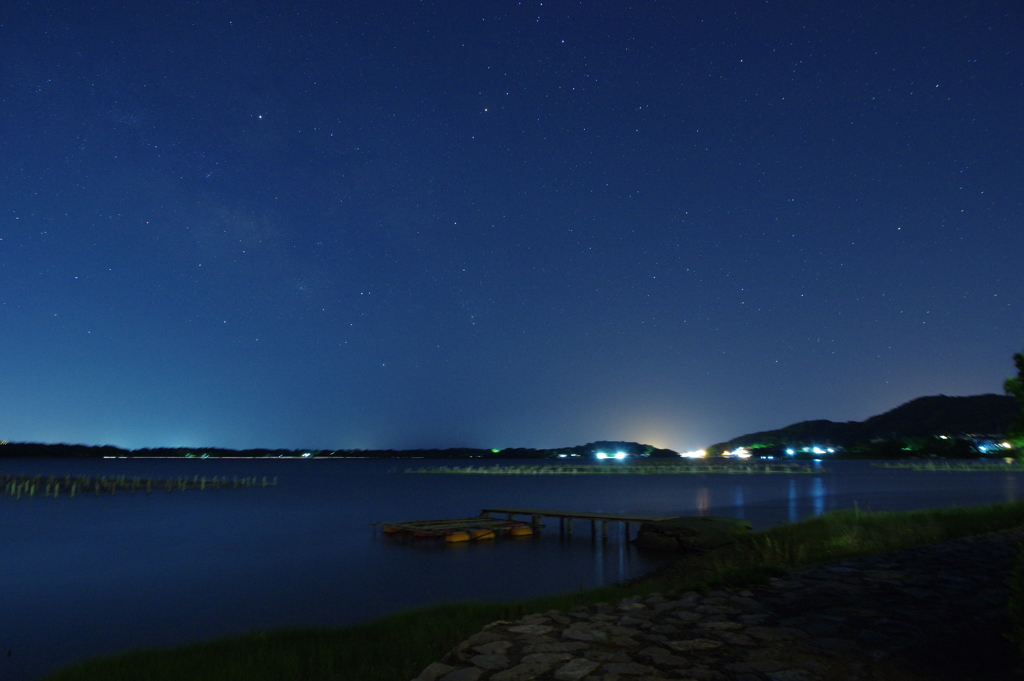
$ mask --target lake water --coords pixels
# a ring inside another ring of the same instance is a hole
[[[431,540],[397,541],[371,529],[370,522],[474,516],[484,507],[506,506],[600,512],[744,517],[760,528],[854,505],[881,511],[1016,501],[1020,473],[931,473],[873,468],[866,462],[830,462],[820,473],[795,475],[604,475],[584,476],[402,475],[390,470],[460,462],[345,460],[34,460],[0,459],[0,474],[144,476],[278,476],[277,487],[70,497],[0,498],[0,582],[3,588],[3,615],[0,619],[0,680],[31,681],[61,666],[93,656],[138,647],[165,646],[262,629],[361,622],[416,605],[455,600],[508,600],[580,589],[639,576],[660,564],[657,558],[637,552],[625,540],[623,528],[612,523],[608,543],[592,542],[588,524],[579,521],[571,541],[559,537],[556,519],[539,538],[450,546]]]

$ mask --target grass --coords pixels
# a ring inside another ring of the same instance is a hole
[[[552,609],[564,610],[601,601],[612,602],[626,596],[656,592],[670,593],[760,582],[789,569],[1024,525],[1024,502],[980,507],[940,509],[899,513],[841,511],[743,536],[733,546],[700,555],[684,557],[665,568],[632,582],[516,603],[454,603],[407,611],[364,624],[338,629],[317,628],[276,631],[197,643],[169,650],[145,650],[84,662],[49,676],[45,681],[407,681],[486,623]]]

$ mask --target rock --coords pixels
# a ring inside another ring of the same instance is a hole
[[[508,668],[510,663],[509,658],[504,655],[496,654],[483,654],[469,658],[469,662],[475,666],[485,670],[491,671],[500,670]]]
[[[633,662],[619,663],[611,662],[613,663],[605,663],[603,669],[610,674],[617,674],[627,676],[652,675],[657,674],[657,670],[652,667]]]
[[[706,621],[698,623],[698,627],[706,629],[721,630],[719,631],[740,629],[744,626],[740,623],[726,620],[727,621]]]
[[[797,638],[807,637],[807,634],[798,629],[785,627],[775,627],[754,626],[746,628],[743,633],[758,639],[765,641],[776,641],[789,640]]]
[[[529,663],[521,663],[503,671],[498,672],[490,677],[490,681],[530,681],[536,677],[550,670],[553,665],[537,662],[531,662]]]
[[[577,625],[573,625],[566,629],[562,633],[562,637],[568,639],[580,641],[603,641],[607,640],[608,636],[605,632]]]
[[[631,657],[623,651],[609,651],[589,650],[584,654],[587,659],[599,662],[627,662],[631,661]]]
[[[779,671],[766,673],[765,676],[771,681],[819,681],[819,677],[816,676],[807,671],[799,669],[788,669]]]
[[[473,646],[473,650],[481,654],[492,654],[503,655],[507,653],[509,649],[513,647],[513,643],[506,640],[499,640],[481,645]]]
[[[642,658],[646,659],[655,664],[663,666],[668,666],[680,668],[684,668],[692,666],[690,660],[684,657],[676,655],[665,649],[657,646],[650,646],[639,651],[638,655]]]
[[[726,670],[745,673],[750,672],[773,672],[778,671],[787,667],[782,663],[773,659],[764,659],[745,662],[731,663],[724,666]]]
[[[481,631],[469,637],[465,642],[467,647],[471,647],[492,642],[505,640],[502,636],[491,631]]]
[[[494,628],[509,625],[511,622],[504,620],[497,620],[486,625],[482,629],[483,631],[487,631]]]
[[[484,673],[479,667],[464,667],[453,671],[441,678],[441,681],[478,681]]]
[[[540,635],[545,634],[553,630],[553,627],[539,624],[522,624],[508,627],[507,631],[511,633],[534,635]]]
[[[684,623],[692,623],[704,619],[701,614],[691,611],[675,611],[672,615],[676,621]]]
[[[707,615],[720,616],[730,616],[740,614],[742,611],[736,608],[717,604],[715,605],[702,605],[694,608],[695,612]]]
[[[741,633],[719,632],[718,635],[721,640],[727,644],[741,646],[751,646],[756,644],[755,641],[751,637]]]
[[[547,643],[531,644],[523,647],[523,654],[544,653],[570,653],[588,649],[589,646],[586,643],[578,641],[567,641],[569,642]]]
[[[558,663],[572,659],[572,655],[567,653],[533,653],[527,655],[522,658],[522,662],[527,663],[537,662],[547,664],[552,666]]]
[[[825,650],[829,650],[841,652],[854,652],[858,651],[862,648],[856,641],[843,638],[820,638],[812,640],[812,643]]]
[[[746,520],[731,518],[697,517],[685,517],[661,521],[642,523],[636,538],[633,543],[639,547],[659,551],[699,551],[708,550],[734,543],[738,537],[752,528]]]
[[[574,658],[558,669],[554,674],[554,678],[559,681],[577,681],[590,674],[600,666],[599,662],[594,661],[583,658]]]
[[[609,640],[612,644],[619,647],[628,648],[638,647],[642,644],[628,636],[615,636]]]
[[[677,626],[670,624],[663,624],[661,625],[657,625],[651,626],[649,630],[651,633],[664,634],[674,634],[679,632],[679,628]]]
[[[668,641],[668,645],[679,651],[708,650],[718,648],[724,645],[722,641],[700,638],[693,639]]]
[[[664,681],[666,677],[696,681],[818,681],[822,678],[850,681],[884,676],[889,653],[948,634],[947,625],[997,616],[1009,593],[1005,582],[1024,528],[993,534],[994,539],[973,538],[791,571],[785,577],[741,590],[725,588],[706,594],[652,595],[624,598],[615,606],[603,604],[525,616],[514,623],[496,621],[454,648],[441,662],[428,666],[415,681],[533,681],[539,678],[561,681]]]
[[[606,613],[599,613],[592,615],[589,619],[593,622],[610,622],[619,621],[621,615],[617,616]]]
[[[452,666],[436,662],[427,666],[414,681],[435,681],[438,679],[456,669]]]
[[[643,633],[638,629],[620,626],[612,624],[607,626],[607,632],[612,635],[621,636],[638,636]]]

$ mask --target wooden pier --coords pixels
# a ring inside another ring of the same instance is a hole
[[[573,520],[590,520],[592,538],[596,536],[598,523],[600,523],[601,538],[606,539],[608,535],[608,522],[624,522],[626,526],[626,535],[628,540],[632,523],[654,522],[674,519],[678,516],[661,516],[630,514],[616,514],[568,511],[545,509],[511,508],[488,508],[481,511],[481,517],[489,517],[491,513],[505,514],[509,520],[513,520],[515,516],[529,516],[531,520],[531,525],[539,530],[541,526],[541,519],[545,517],[558,518],[561,533],[571,536],[573,528]]]
[[[137,476],[38,476],[9,476],[0,474],[0,492],[19,499],[23,496],[33,497],[37,494],[56,497],[63,494],[73,497],[87,493],[112,495],[119,491],[133,492],[144,491],[148,494],[154,489],[163,489],[168,492],[177,490],[217,488],[241,488],[276,486],[277,482],[276,476],[270,481],[264,476],[261,483],[257,477],[197,476],[159,479]]]

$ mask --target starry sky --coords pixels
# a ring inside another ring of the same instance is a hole
[[[559,447],[603,439],[631,440],[684,450],[806,419],[860,420],[922,395],[998,393],[1024,343],[1024,12],[1019,2],[563,1],[474,0],[75,2],[9,0],[0,14],[0,440],[122,445],[318,448]]]

